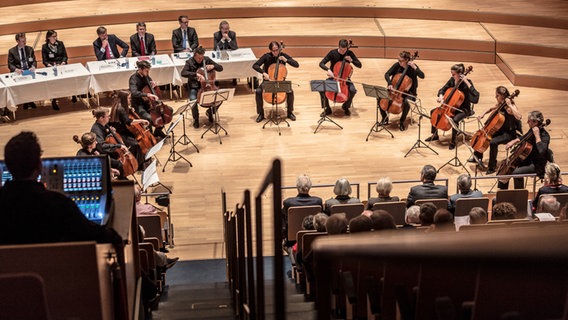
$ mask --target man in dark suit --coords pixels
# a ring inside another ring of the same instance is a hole
[[[215,51],[218,48],[220,50],[234,50],[238,49],[236,34],[235,32],[230,30],[229,22],[225,21],[222,21],[219,26],[219,31],[214,33],[214,45],[213,47]]]
[[[107,28],[100,26],[102,27],[97,28],[97,33],[98,37],[93,43],[94,51],[98,61],[110,59],[114,59],[122,57],[126,57],[130,46],[113,34],[107,34]],[[118,52],[117,46],[122,48],[122,52]]]
[[[187,15],[179,16],[178,20],[180,27],[172,31],[172,45],[175,53],[182,52],[190,52],[196,49],[199,45],[197,33],[195,29],[188,26],[189,19]]]
[[[34,51],[32,47],[26,45],[26,37],[25,33],[18,33],[14,36],[17,43],[15,47],[9,49],[8,56],[8,67],[11,72],[16,72],[19,76],[23,72],[27,70],[34,72],[37,66],[37,62],[35,56]],[[35,102],[24,103],[23,109],[36,108]]]
[[[296,185],[298,192],[298,196],[288,198],[283,201],[282,215],[282,219],[283,237],[287,239],[288,227],[288,210],[290,207],[305,206],[318,205],[322,208],[323,200],[319,197],[310,196],[309,192],[312,186],[312,182],[308,176],[304,174],[297,177]]]
[[[143,22],[138,22],[136,26],[137,32],[130,37],[130,44],[132,55],[133,57],[138,56],[145,56],[154,55],[157,53],[154,35],[146,32],[146,24]]]
[[[425,165],[422,170],[420,179],[423,183],[422,185],[418,185],[411,188],[407,198],[406,204],[407,208],[415,204],[415,200],[426,199],[447,199],[448,197],[447,187],[440,185],[436,185],[432,182],[436,179],[437,170],[433,166],[429,165]]]

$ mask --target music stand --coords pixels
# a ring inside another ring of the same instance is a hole
[[[206,107],[214,116],[214,121],[209,126],[205,132],[201,136],[201,140],[207,132],[211,132],[217,135],[219,139],[220,144],[223,144],[219,132],[224,131],[226,136],[228,134],[224,127],[219,124],[218,109],[223,102],[228,100],[232,98],[234,94],[234,88],[229,89],[222,89],[210,91],[203,92],[200,99],[199,103],[201,106],[206,105]]]
[[[188,164],[189,164],[191,168],[192,166],[191,162],[184,157],[177,151],[175,149],[175,145],[180,141],[175,141],[174,131],[173,130],[181,120],[183,118],[183,114],[180,114],[178,118],[172,122],[166,132],[166,135],[169,135],[171,132],[172,138],[171,147],[169,156],[165,164],[164,164],[162,172],[165,172],[165,169],[169,161],[175,162],[181,159],[185,160]],[[196,149],[198,148],[191,142]]]
[[[379,122],[378,118],[379,114],[379,109],[380,107],[378,103],[379,99],[386,99],[390,100],[389,95],[387,88],[366,84],[362,84],[364,89],[365,95],[371,97],[375,98],[377,102],[376,109],[376,120],[374,124],[371,128],[366,138],[366,142],[373,131],[377,133],[383,130],[387,131],[391,136],[391,138],[395,138],[391,131],[387,128],[385,123]]]
[[[421,121],[423,117],[430,119],[430,116],[427,115],[425,111],[426,110],[421,107],[421,100],[418,100],[411,103],[415,105],[415,109],[419,115],[418,124],[418,136],[416,141],[414,144],[405,155],[404,157],[407,157],[410,152],[415,149],[423,148],[427,148],[437,155],[439,154],[421,139]]]
[[[152,161],[146,168],[142,173],[141,177],[142,189],[145,193],[148,188],[157,184],[158,184],[165,188],[170,194],[172,193],[171,189],[170,189],[160,182],[157,172],[157,166],[156,161]]]
[[[177,115],[179,114],[183,114],[184,116],[182,119],[183,130],[183,134],[179,139],[181,144],[186,145],[191,144],[189,143],[193,144],[191,140],[186,134],[185,114],[188,110],[189,106],[194,104],[197,103],[197,100],[191,100],[186,104],[179,107],[172,115],[172,117]]]
[[[145,156],[145,161],[149,160],[153,157],[155,158],[157,163],[159,163],[159,159],[155,156],[158,151],[160,151],[164,144],[166,140],[167,139],[162,139],[153,146],[148,150]]]
[[[454,167],[462,167],[470,176],[470,173],[465,166],[461,161],[457,155],[459,145],[456,140],[456,144],[454,150],[455,150],[455,154],[453,158],[448,161],[437,170],[437,172],[440,172],[442,168],[446,166],[446,165],[450,165]],[[456,136],[460,134],[465,134],[460,130],[456,124],[452,119],[452,118],[445,114],[444,116],[446,117],[450,124],[453,129],[457,131]],[[463,141],[465,145],[465,137]]]
[[[264,93],[271,93],[274,95],[281,92],[291,92],[291,81],[263,81],[262,85]],[[274,99],[272,104],[274,111],[273,115],[265,122],[262,128],[264,129],[267,124],[270,123],[277,125],[278,129],[278,134],[281,135],[280,126],[278,125],[282,122],[285,122],[289,128],[291,126],[286,119],[281,117],[279,113],[278,107],[278,103],[274,103]],[[273,116],[275,112],[276,116]]]
[[[310,82],[311,92],[323,92],[324,94],[327,92],[339,92],[339,87],[337,81],[330,79],[325,80],[311,80]],[[314,131],[314,135],[320,127],[325,121],[330,122],[334,124],[341,129],[344,128],[329,117],[327,115],[324,110],[321,114],[316,128]]]

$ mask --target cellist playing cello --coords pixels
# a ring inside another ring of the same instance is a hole
[[[332,50],[323,58],[319,64],[320,68],[326,71],[329,78],[337,80],[343,83],[347,88],[346,96],[344,101],[342,107],[346,116],[349,116],[351,113],[349,109],[351,107],[352,101],[357,91],[354,85],[350,80],[350,72],[342,72],[342,75],[335,73],[340,70],[340,65],[345,69],[352,70],[351,64],[359,68],[363,66],[353,51],[350,50],[351,42],[345,39],[341,39],[338,44],[338,48]],[[324,112],[328,115],[332,113],[328,99],[325,92],[320,92],[321,103],[321,107],[324,108]],[[329,62],[331,63],[329,68],[325,65]]]
[[[159,100],[159,97],[154,94],[142,91],[149,85],[156,87],[156,84],[149,75],[151,65],[147,60],[137,61],[138,70],[129,78],[129,90],[131,94],[131,105],[140,118],[146,120],[151,124],[152,122],[152,118],[150,114],[150,105],[148,100],[153,101]],[[155,128],[154,131],[155,138],[163,138],[167,135],[163,134],[162,128]]]
[[[463,100],[460,105],[450,106],[444,106],[447,108],[451,108],[453,113],[452,120],[456,124],[473,113],[471,108],[471,104],[476,104],[479,100],[479,93],[475,88],[472,81],[468,79],[465,73],[465,66],[462,64],[456,64],[451,67],[451,78],[446,83],[438,92],[438,103],[444,102],[445,98],[445,93],[451,92],[453,87],[456,92],[460,90],[463,95]],[[426,142],[439,140],[438,129],[432,125],[431,129],[432,135],[425,140]],[[449,149],[452,150],[455,148],[455,139],[457,134],[456,130],[452,129],[452,134]],[[431,109],[431,114],[438,109],[438,108]],[[455,88],[458,83],[460,84]],[[454,97],[456,94],[454,91]]]
[[[495,92],[496,104],[477,117],[479,120],[483,119],[485,115],[493,112],[499,108],[504,103],[506,104],[500,113],[504,116],[504,121],[501,127],[491,138],[489,145],[490,150],[488,168],[485,174],[490,174],[495,173],[497,161],[498,145],[505,144],[518,137],[517,131],[522,134],[522,124],[521,122],[522,116],[519,111],[513,100],[509,98],[511,95],[506,87],[502,86],[498,86]],[[481,163],[484,154],[475,150],[474,154]],[[476,158],[472,157],[467,162],[477,163]]]
[[[271,65],[276,64],[277,60],[279,60],[279,65],[285,69],[285,65],[287,64],[295,68],[299,68],[299,63],[290,56],[282,51],[282,47],[280,43],[276,41],[273,41],[269,43],[268,47],[270,51],[261,56],[258,61],[253,64],[252,68],[263,75],[263,80],[269,81],[273,75],[269,75],[269,69]],[[265,119],[263,105],[263,90],[261,85],[256,90],[255,95],[257,116],[256,121],[258,123]],[[290,120],[295,121],[297,117],[293,114],[294,106],[294,92],[290,88],[290,92],[286,92],[287,116]]]
[[[393,64],[389,70],[385,73],[384,77],[387,82],[389,90],[393,90],[397,83],[393,83],[393,80],[397,74],[403,74],[405,70],[407,70],[405,75],[412,81],[411,88],[406,91],[407,94],[402,94],[402,113],[399,122],[399,127],[400,131],[404,131],[405,129],[404,123],[410,108],[408,101],[409,99],[414,101],[417,94],[418,78],[423,79],[425,78],[424,72],[412,61],[410,52],[406,51],[402,51],[399,55],[397,63]],[[380,112],[382,117],[381,124],[388,124],[388,113],[380,107]],[[380,104],[380,100],[378,97],[377,102],[377,108]]]

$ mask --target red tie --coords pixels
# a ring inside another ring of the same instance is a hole
[[[146,50],[145,46],[144,37],[142,37],[140,38],[141,50],[141,55],[144,56],[146,55]]]
[[[109,45],[107,45],[105,49],[106,60],[107,59],[111,59],[111,54]]]

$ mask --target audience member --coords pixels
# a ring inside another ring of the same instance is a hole
[[[19,75],[28,70],[34,74],[37,63],[35,56],[34,49],[30,46],[26,46],[26,36],[24,32],[15,34],[15,39],[18,44],[14,47],[10,48],[8,52],[8,67],[10,72],[14,72]],[[34,102],[28,102],[23,105],[24,110],[30,108],[36,109],[36,106]]]
[[[130,36],[130,42],[131,52],[133,57],[141,56],[145,56],[156,55],[157,53],[154,35],[146,32],[146,26],[145,22],[138,22],[136,25],[136,31],[138,32]]]
[[[469,215],[469,224],[486,224],[488,220],[488,216],[486,210],[480,207],[475,207],[470,210]]]
[[[336,181],[334,188],[334,193],[336,196],[335,198],[331,198],[325,201],[325,212],[330,213],[331,206],[338,204],[358,203],[362,202],[357,198],[349,196],[353,192],[350,184],[348,180],[344,178],[341,178]]]
[[[5,163],[12,176],[12,181],[7,181],[0,191],[0,235],[0,244],[23,244],[80,241],[96,241],[100,243],[112,243],[120,249],[122,245],[122,238],[113,230],[99,225],[87,219],[72,200],[60,192],[47,190],[43,184],[37,181],[42,171],[42,163],[41,158],[42,150],[36,135],[32,132],[22,132],[9,140],[4,149]]]
[[[544,185],[539,190],[532,203],[532,208],[533,212],[536,212],[540,196],[544,194],[568,193],[568,186],[562,184],[561,171],[559,166],[556,163],[548,162],[545,168]]]
[[[456,201],[461,198],[476,198],[484,196],[480,191],[471,189],[472,184],[470,174],[460,174],[457,179],[457,184],[459,193],[450,196],[449,209],[451,213],[455,212]]]
[[[425,203],[423,203],[420,207],[420,212],[419,217],[421,226],[430,226],[434,221],[434,216],[437,210],[437,208],[433,203],[429,202]]]
[[[283,202],[282,215],[282,219],[283,237],[287,239],[288,219],[288,210],[290,207],[305,206],[317,205],[322,206],[322,199],[318,197],[313,197],[308,194],[310,190],[312,185],[310,178],[306,175],[301,175],[297,177],[296,184],[298,195],[295,197],[286,198]]]
[[[219,31],[215,32],[213,36],[214,44],[213,46],[214,50],[234,50],[238,49],[237,38],[235,32],[230,30],[229,22],[222,20],[219,25]]]
[[[418,227],[420,224],[420,206],[416,205],[414,205],[406,209],[405,216],[405,224],[401,227],[404,229],[415,229],[417,225]]]
[[[501,202],[496,204],[493,206],[492,211],[491,220],[504,220],[515,219],[517,212],[516,208],[515,207],[512,203],[506,202]]]
[[[96,29],[98,37],[93,43],[94,52],[98,61],[104,60],[115,59],[123,57],[126,57],[130,46],[113,34],[108,34],[106,27],[101,26]],[[119,54],[117,46],[123,49]]]
[[[560,212],[560,207],[561,205],[559,201],[552,195],[548,194],[542,196],[538,205],[538,207],[536,212],[539,213],[549,213],[553,216],[558,216]]]
[[[374,231],[385,230],[396,229],[396,225],[394,219],[391,214],[384,210],[376,210],[372,213],[371,217],[373,224],[373,229]]]
[[[166,254],[163,252],[155,250],[153,250],[153,254],[156,265],[159,269],[162,269],[160,271],[164,272],[166,271],[175,265],[179,259],[179,257],[172,258],[168,258]],[[145,236],[145,231],[143,227],[144,226],[138,225],[138,238],[140,243],[144,242]]]
[[[193,28],[188,26],[189,20],[188,15],[182,15],[178,17],[178,20],[180,27],[172,31],[172,44],[174,53],[183,52],[191,52],[196,49],[199,45],[198,36],[196,30]]]
[[[374,204],[378,202],[393,202],[400,201],[399,197],[394,196],[394,197],[389,196],[392,189],[392,182],[389,177],[385,177],[379,179],[376,186],[376,190],[378,194],[378,197],[373,197],[369,198],[367,203],[366,210],[372,210]]]
[[[451,212],[449,210],[445,209],[438,209],[435,214],[434,217],[433,231],[438,232],[451,231],[455,231],[455,226],[453,220],[453,216]]]
[[[63,65],[67,64],[68,58],[65,46],[64,46],[63,42],[57,39],[57,32],[53,30],[48,30],[46,33],[46,38],[45,42],[42,46],[42,61],[45,67],[54,67],[59,65]],[[52,108],[55,110],[60,110],[56,99],[52,99]],[[74,103],[78,100],[74,95],[72,100]]]
[[[352,218],[349,222],[349,233],[355,233],[360,232],[371,231],[373,228],[373,220],[369,217],[365,215],[359,215],[359,216]]]
[[[411,188],[407,198],[406,204],[407,208],[415,204],[415,200],[426,199],[448,199],[447,187],[440,185],[436,185],[432,182],[436,179],[437,171],[432,165],[425,165],[422,170],[420,179],[423,183],[422,185],[418,185]]]
[[[560,212],[559,219],[557,220],[561,221],[568,220],[568,203],[565,205],[564,205]]]
[[[313,221],[314,229],[318,232],[326,232],[326,228],[325,225],[329,217],[329,216],[324,213],[319,213],[315,215]]]
[[[330,235],[342,234],[347,233],[348,227],[348,222],[345,214],[343,213],[338,213],[331,215],[327,220],[325,225],[327,233]]]
[[[309,215],[303,218],[302,226],[303,230],[314,230],[313,220],[314,216],[313,215]]]
[[[141,201],[143,192],[141,188],[136,184],[134,188],[135,192],[135,207],[137,216],[146,215],[159,215],[160,219],[161,228],[167,228],[168,220],[167,213],[163,211],[149,203],[142,203]]]

